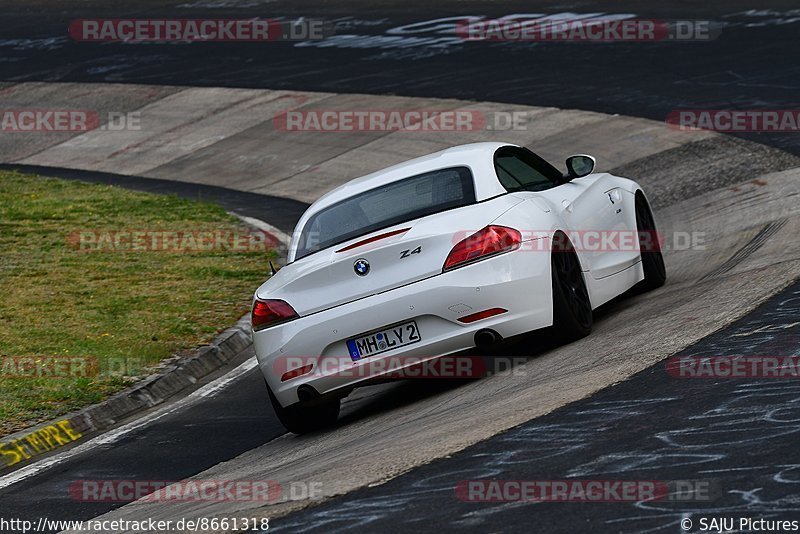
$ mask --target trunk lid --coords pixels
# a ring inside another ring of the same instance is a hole
[[[317,252],[284,267],[257,291],[257,297],[264,299],[281,299],[287,302],[302,316],[331,308],[441,274],[445,260],[456,243],[489,224],[507,210],[523,200],[505,195],[491,200],[428,216],[373,232]],[[356,274],[355,263],[363,259],[370,265],[365,275]],[[374,237],[378,237],[400,230],[405,231],[345,250],[341,250]]]

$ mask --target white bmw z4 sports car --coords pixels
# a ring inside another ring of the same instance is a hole
[[[606,173],[594,173],[595,159],[584,155],[568,157],[566,175],[527,148],[501,143],[478,143],[455,147],[403,163],[351,181],[331,191],[312,204],[299,221],[290,244],[287,263],[256,291],[252,314],[253,339],[258,362],[267,382],[269,396],[280,421],[290,432],[305,433],[335,423],[341,399],[357,388],[442,357],[494,344],[507,338],[550,326],[565,342],[583,337],[592,329],[592,310],[633,288],[646,291],[663,285],[666,275],[652,212],[638,183]]]

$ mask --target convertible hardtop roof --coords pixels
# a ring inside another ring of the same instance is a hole
[[[490,142],[482,142],[455,146],[447,149],[401,163],[352,180],[327,193],[314,202],[304,216],[303,220],[319,210],[360,193],[409,177],[444,168],[463,166],[470,168],[474,177],[476,198],[479,201],[505,193],[495,174],[493,156],[496,150],[504,146],[517,146],[510,143]]]

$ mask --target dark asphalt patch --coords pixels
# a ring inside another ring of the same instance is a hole
[[[555,0],[510,1],[487,3],[442,0],[419,7],[393,0],[364,11],[362,2],[270,1],[142,0],[136,3],[96,1],[67,9],[52,0],[34,2],[11,0],[4,7],[0,49],[4,55],[0,81],[38,81],[105,82],[285,89],[450,98],[581,109],[663,120],[676,109],[800,109],[800,70],[786,60],[799,52],[797,2],[771,0],[756,4],[745,0],[730,1],[645,3],[612,1],[564,4]],[[463,42],[456,36],[456,15],[486,19],[525,14],[572,16],[589,13],[673,20],[709,20],[722,25],[722,34],[712,41],[619,43]],[[252,17],[321,17],[337,23],[337,36],[323,41],[252,43],[90,43],[73,41],[66,32],[70,21],[79,18],[243,18]],[[800,132],[742,133],[742,137],[800,154]]]

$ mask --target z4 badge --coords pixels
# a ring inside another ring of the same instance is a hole
[[[421,251],[421,246],[419,246],[412,250],[411,249],[405,250],[401,252],[401,259],[409,257],[411,255],[415,254],[419,254]]]

